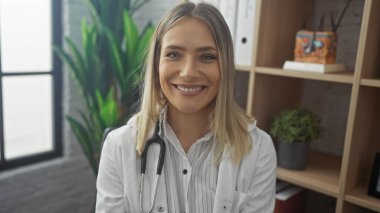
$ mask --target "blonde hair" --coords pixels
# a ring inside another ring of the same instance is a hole
[[[207,25],[213,36],[218,51],[221,74],[221,78],[218,93],[216,97],[214,110],[210,120],[210,127],[218,143],[214,151],[216,161],[220,161],[225,149],[229,150],[231,158],[236,163],[240,162],[243,157],[251,148],[251,139],[247,130],[248,124],[252,121],[237,104],[234,99],[234,82],[235,78],[234,57],[232,41],[228,27],[220,12],[214,7],[210,5],[202,3],[198,4],[190,3],[183,3],[170,10],[161,20],[156,29],[152,39],[147,59],[140,111],[138,114],[138,128],[136,150],[141,155],[146,141],[153,128],[155,122],[159,119],[159,115],[165,103],[165,100],[160,93],[158,70],[162,38],[167,31],[180,20],[185,17],[197,18]]]

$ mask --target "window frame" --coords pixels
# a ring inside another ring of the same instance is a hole
[[[48,72],[34,71],[36,72],[8,72],[2,73],[1,54],[0,50],[0,125],[0,171],[23,166],[55,158],[62,156],[63,151],[62,149],[63,139],[62,128],[63,124],[62,119],[62,63],[57,54],[55,54],[52,47],[52,70]],[[53,148],[51,151],[38,153],[30,155],[26,155],[21,157],[9,160],[5,160],[4,139],[4,125],[3,110],[3,89],[2,85],[3,77],[8,76],[30,76],[33,75],[50,75],[52,78],[52,93],[53,129],[53,139],[52,137]],[[61,1],[50,0],[51,2],[51,15],[52,41],[54,46],[62,47],[62,5]],[[1,41],[0,46],[1,48]]]

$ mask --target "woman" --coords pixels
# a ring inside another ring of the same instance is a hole
[[[151,45],[148,57],[140,112],[136,115],[124,126],[111,132],[104,143],[97,182],[97,212],[148,212],[152,207],[152,212],[212,212],[216,213],[227,212],[274,212],[276,154],[270,137],[255,126],[255,122],[250,119],[236,103],[233,96],[234,66],[232,40],[227,26],[221,14],[212,6],[205,4],[184,3],[174,8],[165,15],[157,27]],[[159,156],[159,146],[150,146],[147,159],[146,170],[141,198],[139,197],[141,179],[140,175],[141,157],[146,141],[154,134],[158,134],[166,146],[163,170],[155,190],[156,167]]]

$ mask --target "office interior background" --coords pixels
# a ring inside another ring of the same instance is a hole
[[[67,122],[62,117],[62,156],[48,160],[15,168],[0,170],[0,212],[90,212],[94,205],[96,196],[96,191],[95,184],[96,178],[88,163]],[[81,23],[84,18],[89,19],[89,14],[84,0],[51,0],[61,4],[62,29],[60,29],[63,37],[71,37],[76,43],[81,44]],[[62,115],[77,115],[77,109],[83,109],[84,103],[79,93],[77,85],[72,79],[67,67],[63,65],[62,70],[62,110]],[[135,13],[134,17],[140,29],[150,21],[155,24],[168,9],[178,2],[175,0],[151,0]],[[16,0],[21,7],[30,1]],[[50,2],[48,0],[36,0],[34,4]],[[25,103],[17,107],[26,107],[29,103]],[[22,20],[28,17],[18,17]],[[29,32],[22,32],[26,36]],[[34,42],[29,39],[28,42]]]
[[[72,79],[67,67],[63,65],[61,73],[61,110],[62,115],[61,124],[62,156],[54,157],[47,160],[16,167],[2,168],[0,172],[0,212],[92,212],[95,203],[96,193],[95,183],[96,178],[78,143],[63,115],[70,115],[77,116],[77,109],[84,108],[84,103],[79,94],[77,85]],[[303,88],[306,95],[316,90],[323,91],[317,94],[329,93],[329,96],[313,97],[305,96],[301,98],[309,106],[313,106],[312,110],[325,116],[322,125],[329,128],[333,127],[335,131],[325,131],[320,139],[312,142],[311,149],[341,157],[344,151],[344,146],[348,109],[351,93],[351,88],[331,83],[327,81],[321,85],[309,79]],[[337,60],[343,62],[348,70],[355,70],[358,44],[363,16],[363,12],[366,0],[353,0],[343,20],[341,29],[338,33],[339,41],[345,45],[338,45]],[[75,43],[81,44],[81,32],[80,27],[82,19],[90,17],[83,0],[52,0],[60,3],[61,23],[60,27],[61,39],[68,37],[72,38]],[[156,24],[162,15],[181,0],[150,0],[133,15],[140,29],[149,22]],[[336,212],[336,199],[314,190],[307,190],[307,212]],[[246,71],[237,73],[236,99],[241,106],[247,107],[247,99],[249,83],[249,75]],[[316,0],[312,2],[316,11],[340,11],[345,2],[344,0]],[[373,212],[374,208],[356,207],[354,212]],[[376,28],[375,32],[379,33],[379,21],[376,21]],[[20,103],[19,107],[26,107],[29,103]],[[377,9],[380,9],[379,3],[373,3]],[[380,205],[380,202],[376,202],[370,205]],[[0,8],[3,2],[8,0],[0,0]],[[3,29],[0,24],[0,36]],[[327,101],[331,104],[326,105],[322,104]],[[22,0],[11,0],[20,2],[22,6]],[[294,4],[299,1],[288,1]],[[26,37],[29,32],[24,32]],[[2,53],[0,57],[6,57]],[[378,87],[375,92],[379,93]],[[375,2],[379,0],[371,0]]]

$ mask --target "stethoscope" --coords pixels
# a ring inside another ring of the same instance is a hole
[[[154,185],[153,197],[152,195],[151,200],[151,205],[148,212],[149,213],[153,210],[154,205],[156,198],[158,182],[162,169],[164,161],[166,148],[164,141],[161,138],[158,133],[159,131],[159,122],[157,121],[155,129],[153,136],[149,139],[147,141],[144,148],[141,158],[141,170],[140,189],[139,193],[140,209],[140,213],[144,213],[143,206],[143,195],[144,181],[144,177],[146,169],[147,155],[150,144],[157,143],[160,145],[160,151],[159,158],[157,166],[156,177]]]

